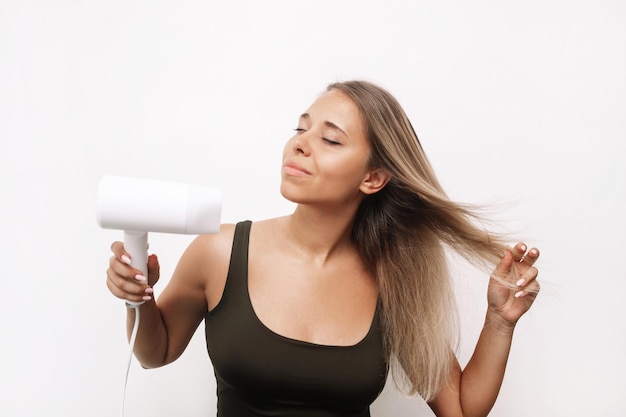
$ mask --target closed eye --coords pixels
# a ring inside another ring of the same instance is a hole
[[[328,144],[333,146],[340,145],[341,145],[341,142],[336,141],[326,138],[322,138],[323,141]],[[307,131],[307,129],[301,128],[295,128],[294,131],[298,133],[303,133]]]
[[[341,143],[336,141],[331,140],[326,138],[322,138],[324,142],[328,143],[330,145],[341,145]]]

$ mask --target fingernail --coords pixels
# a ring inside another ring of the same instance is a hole
[[[142,299],[142,300],[147,301],[151,300],[152,298],[152,297],[145,295],[147,296],[143,296]]]
[[[524,293],[524,291],[517,291],[519,292],[515,293],[515,297],[517,298],[521,297]]]
[[[131,259],[126,255],[122,255],[121,258],[121,260],[125,263],[129,265],[131,264]]]
[[[538,250],[533,249],[530,251],[530,255],[531,253],[534,257],[535,256],[538,254],[537,251]]]
[[[144,292],[147,294],[152,294],[154,292],[153,288],[149,287],[147,287]]]
[[[525,283],[525,279],[521,278],[523,279],[518,280],[516,283],[517,286],[521,286]]]
[[[135,276],[135,279],[141,282],[147,282],[147,278],[144,276],[139,274]]]
[[[521,244],[520,249],[525,252],[527,248],[526,245],[522,245]]]

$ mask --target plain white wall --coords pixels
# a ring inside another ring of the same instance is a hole
[[[104,283],[110,243],[122,237],[117,231],[103,230],[95,225],[95,188],[101,175],[112,174],[192,182],[218,187],[225,192],[223,222],[272,217],[288,213],[292,208],[278,193],[280,154],[298,116],[329,81],[363,77],[387,87],[403,103],[445,187],[454,199],[474,203],[505,203],[495,216],[542,249],[541,276],[544,292],[518,326],[505,382],[492,416],[614,416],[626,413],[626,369],[624,249],[626,194],[623,182],[626,177],[626,3],[617,0],[571,1],[263,1],[43,1],[5,0],[0,3],[0,365],[0,416],[116,416],[119,412],[127,354],[123,304],[108,293]],[[126,416],[215,415],[215,385],[200,328],[185,354],[174,364],[147,372],[133,362],[129,378]],[[460,263],[457,268],[463,328],[460,361],[468,360],[484,316],[486,276]],[[407,399],[389,386],[373,407],[374,416],[432,415],[419,399]],[[152,250],[161,256],[163,285],[191,237],[155,234],[150,237]]]

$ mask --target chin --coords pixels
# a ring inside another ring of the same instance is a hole
[[[286,184],[282,181],[280,188],[280,192],[283,197],[287,200],[293,203],[298,204],[305,204],[311,202],[311,198],[316,193],[307,192],[301,187],[295,186],[291,184]]]
[[[297,193],[282,184],[281,183],[280,191],[281,195],[287,200],[294,203],[300,203],[302,199],[298,194],[302,194],[301,193]]]

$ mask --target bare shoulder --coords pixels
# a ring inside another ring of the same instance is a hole
[[[277,217],[254,222],[253,229],[251,233],[255,235],[255,237],[264,241],[280,236],[283,230],[284,224],[286,217]]]
[[[221,224],[219,233],[200,235],[193,239],[182,255],[178,263],[168,286],[174,292],[178,294],[187,294],[188,298],[197,299],[197,303],[208,304],[209,308],[217,304],[223,291],[227,275],[235,227],[235,224]]]
[[[221,277],[225,278],[228,268],[232,247],[235,228],[235,224],[228,223],[221,225],[219,233],[200,235],[191,243],[188,249],[196,260],[196,264],[203,273],[204,278],[210,282]]]
[[[206,234],[197,236],[189,246],[187,250],[198,262],[207,263],[215,267],[224,262],[228,263],[230,256],[235,228],[235,224],[221,224],[219,233],[213,234]]]

